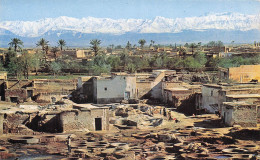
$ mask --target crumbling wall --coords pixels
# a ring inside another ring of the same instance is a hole
[[[33,87],[35,88],[34,92],[34,96],[37,102],[48,102],[46,103],[52,102],[52,97],[53,97],[57,100],[62,99],[60,98],[70,95],[75,89],[76,91],[77,81],[78,80],[66,80],[48,79],[39,79],[33,81]]]
[[[260,106],[257,106],[257,118],[259,124],[260,122]]]
[[[7,102],[11,102],[11,97],[17,97],[17,100],[21,102],[25,101],[27,98],[27,94],[26,89],[22,88],[18,89],[6,89],[5,94],[5,99]]]
[[[26,122],[26,126],[31,129],[35,131],[41,132],[58,133],[62,132],[61,122],[59,118],[60,118],[59,114],[46,113],[41,115],[37,114],[30,115],[30,118]]]
[[[95,131],[95,118],[102,118],[102,130],[108,130],[109,128],[109,121],[108,110],[106,109],[92,109],[94,110],[82,111],[77,111],[79,110],[71,111],[66,111],[61,113],[60,116],[61,123],[63,131],[64,132],[74,130],[86,130]]]
[[[4,134],[3,133],[3,126],[4,114],[1,114],[0,112],[0,135]]]
[[[50,93],[42,93],[38,94],[37,99],[36,97],[35,101],[41,103],[43,102],[48,103],[52,103],[53,100],[55,102],[60,100],[64,97],[67,97],[68,96],[67,94],[63,94],[59,92],[52,92]]]
[[[257,125],[257,108],[255,105],[251,105],[235,106],[231,107],[227,105],[224,104],[223,108],[224,114],[225,122],[228,126],[239,125],[243,127],[256,127]]]
[[[20,133],[20,127],[25,124],[26,120],[27,122],[30,116],[30,114],[22,113],[13,113],[11,114],[4,114],[3,127],[3,132],[4,134],[11,133]]]
[[[235,109],[233,114],[234,124],[232,125],[236,125],[236,124],[240,125],[244,127],[256,127],[257,123],[257,110],[256,106],[243,106],[239,107],[235,107]]]

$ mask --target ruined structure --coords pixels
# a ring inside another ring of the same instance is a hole
[[[77,81],[75,80],[66,80],[44,79],[36,79],[34,80],[5,80],[0,81],[1,99],[2,100],[9,102],[22,102],[29,101],[33,100],[40,103],[47,103],[54,102],[58,100],[71,94],[76,88]]]
[[[224,102],[222,106],[222,113],[224,116],[223,118],[226,125],[231,126],[235,125],[239,125],[243,127],[256,127],[257,125],[257,107],[255,104],[251,104],[246,102],[241,101],[239,102]]]
[[[176,71],[174,70],[155,70],[151,73],[153,74],[138,74],[136,75],[137,79],[137,97],[141,99],[144,98],[149,99],[153,99],[161,101],[163,100],[163,90],[165,87],[169,87],[170,83],[168,83],[166,82],[177,81],[178,79],[178,77],[176,75]],[[176,83],[173,84],[176,85]]]
[[[77,110],[66,111],[62,111],[59,115],[59,118],[61,122],[61,127],[63,131],[64,132],[74,130],[86,130],[86,129],[90,131],[101,130],[109,130],[109,114],[108,107],[102,106],[96,106],[89,104],[74,104],[72,108]]]
[[[86,131],[105,130],[109,130],[109,117],[110,117],[108,109],[110,109],[106,106],[96,106],[89,104],[78,104],[72,103],[68,100],[71,103],[66,103],[62,105],[57,105],[47,109],[44,107],[29,105],[25,105],[17,107],[13,107],[0,111],[0,132],[5,134],[10,133],[32,133],[33,131],[54,133],[58,133],[72,131]]]

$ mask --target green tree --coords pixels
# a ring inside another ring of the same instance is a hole
[[[141,39],[137,42],[139,43],[141,48],[143,48],[146,42],[146,40],[145,39]]]
[[[186,56],[186,49],[180,46],[179,47],[177,50],[178,51],[180,56]]]
[[[16,52],[9,50],[8,51],[5,55],[4,67],[7,67],[11,61],[12,58],[17,57],[17,56]]]
[[[125,51],[121,53],[120,53],[119,57],[120,56],[121,65],[125,67],[126,67],[128,62],[130,61],[129,54]]]
[[[188,46],[191,48],[192,54],[193,56],[194,50],[196,47],[197,49],[197,45],[194,43],[192,43]]]
[[[118,56],[112,55],[107,58],[107,63],[114,69],[119,67],[120,65],[120,57]]]
[[[131,73],[134,73],[136,70],[137,69],[135,64],[131,63],[128,63],[127,67],[126,68],[127,71]]]
[[[59,62],[51,62],[50,67],[51,74],[52,72],[54,76],[61,72],[62,66]]]
[[[43,38],[41,38],[36,44],[37,47],[40,46],[42,47],[42,51],[44,52],[46,48],[46,46],[50,45],[48,43],[50,42],[48,41]]]
[[[131,48],[131,44],[128,40],[126,47],[126,49],[130,50]]]
[[[150,47],[154,46],[155,41],[151,40],[150,43]]]
[[[100,49],[101,40],[95,39],[94,39],[90,41],[92,51],[96,54],[95,55],[96,57]]]
[[[12,57],[10,60],[10,61],[7,68],[8,72],[9,73],[16,76],[16,78],[19,78],[22,72],[21,61],[20,62],[20,57]]]
[[[187,43],[185,43],[184,47],[188,48],[189,46],[189,44]]]
[[[57,48],[56,46],[52,48],[51,51],[54,55],[55,61],[57,60],[57,54],[59,51],[58,46]]]
[[[42,66],[44,61],[43,62],[43,57],[44,57],[43,53],[39,52],[38,52],[34,54],[33,57],[33,63],[32,64],[34,69],[36,73],[36,75],[38,75],[38,71],[41,67]]]
[[[64,47],[66,46],[66,41],[62,39],[61,38],[58,42],[58,47],[59,45],[61,52],[63,48]]]
[[[9,43],[10,47],[14,47],[14,51],[17,52],[17,48],[21,49],[21,46],[23,46],[23,42],[18,38],[14,38],[10,40],[12,41]]]
[[[28,79],[29,77],[29,72],[32,70],[33,66],[33,59],[34,61],[32,54],[30,54],[27,52],[23,52],[19,60],[20,60],[20,63],[24,77],[24,78]]]
[[[0,61],[0,71],[5,71],[4,65],[2,61]]]

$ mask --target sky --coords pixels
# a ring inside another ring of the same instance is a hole
[[[260,14],[260,0],[0,0],[0,21],[32,21],[47,18],[55,18],[61,16],[65,16],[77,18],[81,18],[90,16],[98,18],[127,19],[129,18],[152,19],[158,16],[169,18],[178,18],[200,16],[210,13],[214,13],[233,12],[245,14]]]

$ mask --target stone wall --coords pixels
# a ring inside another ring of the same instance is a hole
[[[234,106],[230,107],[229,105],[224,104],[223,110],[224,114],[225,122],[228,126],[239,125],[243,127],[256,127],[257,125],[257,107],[254,105],[250,105]]]
[[[76,130],[82,130],[86,129],[90,131],[95,131],[95,118],[102,118],[102,130],[109,130],[109,122],[108,109],[92,109],[94,110],[80,111],[77,110],[73,111],[65,111],[60,114],[60,118],[63,131],[64,132]]]
[[[19,89],[6,89],[5,92],[5,101],[10,102],[11,102],[11,97],[17,97],[17,100],[21,102],[25,101],[27,98],[27,93],[26,89],[21,88]]]
[[[1,114],[0,112],[0,135],[4,134],[3,133],[3,126],[4,114]]]
[[[4,134],[13,133],[19,133],[21,131],[20,128],[24,123],[25,122],[29,119],[30,115],[31,114],[27,114],[14,113],[10,114],[6,114],[4,115],[3,126],[3,132]]]

